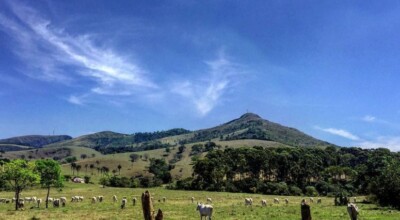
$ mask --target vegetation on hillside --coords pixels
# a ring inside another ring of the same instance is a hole
[[[193,169],[193,177],[176,181],[176,188],[181,189],[219,191],[240,192],[284,195],[307,195],[311,196],[324,195],[336,196],[335,195],[374,194],[378,202],[384,205],[389,205],[400,208],[400,199],[394,195],[398,195],[400,191],[400,171],[398,162],[400,154],[391,152],[385,148],[375,149],[345,148],[328,147],[324,149],[312,148],[267,148],[255,147],[253,148],[228,148],[224,150],[214,150],[210,152],[202,159],[197,158],[194,162]]]
[[[72,139],[72,137],[65,135],[47,135],[49,136],[41,135],[29,135],[27,136],[22,136],[5,139],[0,140],[0,144],[8,144],[9,147],[11,145],[10,144],[30,147],[37,148],[42,147],[46,145],[63,141],[67,140]]]

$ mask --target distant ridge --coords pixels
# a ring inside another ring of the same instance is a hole
[[[149,150],[151,149],[164,148],[168,146],[180,144],[187,144],[210,141],[219,141],[222,145],[224,141],[231,143],[238,140],[258,140],[262,141],[273,142],[287,146],[298,147],[313,147],[336,146],[325,141],[319,140],[296,129],[288,127],[263,119],[259,115],[252,113],[246,113],[235,119],[221,125],[215,127],[193,131],[177,128],[164,131],[150,132],[140,132],[132,134],[123,134],[110,131],[106,131],[85,135],[72,139],[68,136],[26,136],[0,140],[0,143],[22,145],[32,147],[40,147],[45,145],[49,147],[67,147],[71,146],[91,148],[104,153]]]
[[[0,144],[5,145],[17,145],[34,148],[39,148],[44,146],[50,144],[67,140],[72,139],[72,137],[67,135],[28,135],[26,136],[21,136],[4,139],[0,139]]]

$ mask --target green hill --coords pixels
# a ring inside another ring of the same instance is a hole
[[[150,150],[175,146],[179,144],[188,144],[208,141],[219,142],[221,146],[229,145],[238,140],[256,140],[268,142],[272,142],[287,146],[311,147],[328,146],[333,146],[332,144],[314,138],[296,129],[288,127],[266,120],[255,114],[251,113],[246,113],[239,118],[215,127],[211,128],[194,131],[190,131],[183,129],[173,129],[165,131],[149,132],[142,132],[131,134],[123,134],[107,131],[86,135],[65,141],[48,145],[48,147],[66,147],[71,146],[91,148],[106,154],[111,153],[133,152],[137,151]],[[260,146],[264,145],[261,142]]]
[[[193,136],[187,139],[188,143],[211,140],[212,139],[218,139],[221,141],[225,141],[249,139],[254,139],[277,142],[283,144],[291,146],[308,147],[325,146],[329,146],[333,144],[316,139],[294,128],[287,127],[264,119],[257,115],[252,113],[246,113],[239,118],[213,128],[201,130],[194,132]]]
[[[72,139],[72,137],[65,135],[47,135],[49,136],[41,135],[30,135],[26,136],[21,136],[4,139],[0,139],[0,145],[1,143],[5,149],[7,144],[8,148],[7,146],[8,150],[12,145],[19,145],[19,147],[26,147],[39,148],[44,146],[50,144],[67,140]],[[16,149],[18,148],[14,148],[14,150]]]

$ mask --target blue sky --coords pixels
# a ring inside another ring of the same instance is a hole
[[[180,127],[192,130],[214,126],[238,117],[247,111],[256,113],[266,119],[296,128],[317,138],[343,146],[384,147],[400,151],[400,94],[398,85],[400,81],[400,4],[394,1],[297,1],[192,1],[188,0],[158,1],[106,1],[94,0],[44,1],[17,1],[5,0],[0,2],[0,129],[0,138],[30,134],[67,134],[75,136],[106,130],[124,133],[161,130]]]

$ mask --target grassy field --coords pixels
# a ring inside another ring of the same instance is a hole
[[[164,211],[164,219],[169,220],[182,220],[199,219],[198,213],[195,209],[197,200],[204,203],[207,197],[211,197],[213,201],[214,212],[213,219],[239,220],[258,220],[273,219],[282,220],[292,220],[300,219],[300,202],[303,197],[287,197],[267,195],[235,193],[192,191],[180,191],[168,190],[161,188],[154,188],[149,190],[154,198],[154,206],[157,211],[158,207]],[[50,193],[52,197],[58,197],[65,196],[69,198],[76,195],[81,195],[85,197],[85,201],[78,203],[71,203],[68,201],[66,207],[56,208],[51,207],[46,210],[43,205],[39,208],[32,208],[34,204],[27,204],[24,211],[13,211],[13,204],[0,204],[0,219],[111,219],[142,219],[140,196],[146,189],[110,188],[103,188],[98,185],[90,184],[79,184],[67,183],[61,192],[54,190]],[[311,204],[311,208],[313,219],[320,220],[340,220],[349,219],[346,211],[346,207],[334,207],[332,198],[322,198],[322,204]],[[371,204],[358,204],[360,211],[360,220],[373,219],[385,219],[396,220],[400,219],[400,212],[377,207]],[[44,199],[46,191],[43,189],[35,189],[22,192],[24,196],[36,196]],[[117,195],[119,200],[125,195],[130,201],[126,209],[122,210],[120,207],[120,202],[112,203],[112,195]],[[89,197],[101,195],[105,197],[104,203],[91,204]],[[272,204],[273,198],[278,197],[282,201],[286,198],[290,199],[290,204]],[[247,197],[252,197],[254,201],[253,207],[244,207],[244,198]],[[13,198],[13,192],[0,192],[0,198]],[[268,207],[262,207],[260,203],[261,199],[266,199],[268,203]],[[131,197],[138,197],[138,203],[134,207],[131,201]],[[165,196],[168,199],[165,203],[157,201]],[[193,205],[190,200],[193,195],[196,201]]]

